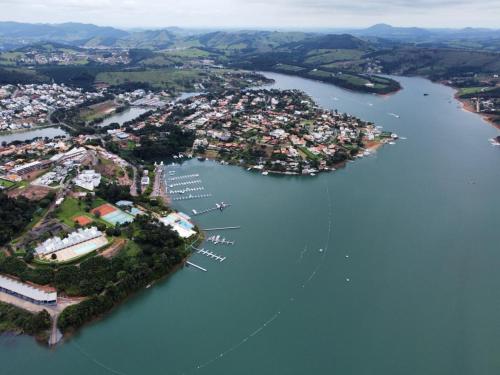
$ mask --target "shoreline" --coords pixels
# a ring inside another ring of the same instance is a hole
[[[248,171],[255,170],[261,172],[267,172],[271,174],[289,176],[309,176],[312,174],[310,173],[303,174],[298,172],[271,170],[263,168],[256,168],[256,165],[252,165],[244,163],[239,163],[231,161],[227,161],[223,159],[216,157],[206,156],[208,155],[204,154],[200,156],[206,160],[216,162],[223,165],[230,165],[240,167]],[[349,162],[354,162],[358,159],[365,157],[361,151],[360,153],[353,157],[332,165],[327,168],[329,169],[318,170],[311,173],[315,174],[335,172],[337,169],[345,167]],[[366,143],[368,144],[361,150],[368,151],[373,154],[389,142],[375,142],[371,141]]]
[[[395,94],[404,88],[398,82],[399,86],[397,89],[386,92],[382,92],[372,91],[368,89],[355,88],[347,86],[332,82],[327,79],[323,79],[318,77],[314,77],[307,75],[302,75],[292,72],[278,70],[267,69],[258,71],[265,75],[266,72],[271,73],[280,74],[307,79],[312,81],[319,82],[332,85],[351,92],[359,94],[375,95],[380,96],[390,96]],[[382,76],[385,74],[380,74],[381,77],[386,78]],[[392,78],[388,78],[394,81]]]
[[[464,111],[475,114],[480,116],[483,121],[488,124],[495,128],[500,130],[500,124],[496,124],[493,120],[492,117],[480,112],[476,112],[476,111],[473,105],[469,100],[465,99],[459,97],[457,88],[453,86],[449,86],[456,90],[454,97],[461,105],[461,109]]]

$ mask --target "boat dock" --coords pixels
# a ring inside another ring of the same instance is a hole
[[[216,260],[220,262],[222,262],[227,258],[216,254],[210,251],[208,251],[204,249],[197,249],[197,253],[200,254],[201,254]]]
[[[178,186],[182,186],[196,184],[202,183],[202,181],[200,180],[190,180],[192,181],[177,182],[179,183],[169,184],[168,187],[170,188]]]
[[[173,177],[168,180],[174,181],[177,180],[187,179],[191,178],[195,178],[199,177],[199,174],[193,174],[189,175],[186,175]]]
[[[204,187],[202,186],[200,187],[191,188],[187,187],[181,190],[172,190],[168,192],[171,194],[184,194],[188,192],[192,192],[205,190],[204,189]]]
[[[227,204],[223,202],[219,203],[217,203],[216,206],[211,208],[199,211],[194,209],[192,211],[193,215],[196,216],[197,216],[218,210],[222,212],[224,209],[231,206],[231,204]]]
[[[211,194],[201,194],[195,195],[189,194],[188,196],[184,196],[173,198],[174,201],[178,201],[195,199],[208,198],[212,196]]]
[[[202,271],[207,272],[207,269],[204,268],[189,261],[186,261],[187,264],[196,268]]]
[[[242,226],[230,226],[226,227],[210,228],[203,228],[200,230],[207,231],[226,230],[238,229],[242,228],[240,227]]]
[[[220,235],[215,235],[208,237],[206,241],[209,242],[210,242],[215,245],[234,245],[235,243],[235,241],[230,241],[225,239],[227,238],[220,238]]]

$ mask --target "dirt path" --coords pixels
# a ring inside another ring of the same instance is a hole
[[[115,241],[110,247],[101,253],[99,254],[102,256],[109,259],[112,258],[118,254],[119,252],[124,246],[126,243],[128,241],[122,238],[119,238],[115,240]]]

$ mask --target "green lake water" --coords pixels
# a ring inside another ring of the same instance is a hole
[[[407,138],[382,148],[373,156],[358,160],[335,172],[311,177],[266,176],[237,167],[193,160],[174,168],[177,175],[200,174],[206,193],[213,193],[213,198],[176,202],[175,207],[187,213],[224,201],[234,205],[223,212],[216,212],[195,218],[201,228],[240,225],[241,229],[217,233],[237,242],[234,246],[201,245],[227,258],[222,264],[197,253],[190,261],[208,269],[208,273],[185,267],[167,280],[135,296],[104,319],[86,327],[75,337],[52,350],[40,346],[30,337],[0,337],[0,374],[115,374],[138,375],[161,374],[231,374],[476,375],[500,373],[500,220],[499,216],[500,148],[491,146],[488,140],[499,133],[476,115],[462,111],[451,89],[419,78],[398,78],[404,89],[395,95],[383,97],[349,92],[328,84],[275,74],[267,74],[276,80],[275,87],[303,89],[323,106],[354,114]]]

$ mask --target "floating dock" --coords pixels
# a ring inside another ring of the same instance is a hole
[[[204,249],[197,249],[197,253],[200,254],[204,255],[208,257],[216,260],[220,262],[222,262],[227,258],[214,253],[210,251],[208,251]]]
[[[199,176],[199,174],[192,174],[190,175],[186,175],[173,177],[168,180],[174,181],[179,180],[185,179],[194,178],[200,177]]]
[[[226,227],[210,228],[203,228],[200,230],[204,231],[208,231],[225,230],[239,229],[242,227],[240,226],[230,226]]]
[[[231,204],[227,204],[223,202],[219,203],[217,203],[216,206],[211,208],[199,211],[194,209],[192,211],[193,215],[196,216],[197,216],[218,210],[222,212],[224,209],[231,206]]]
[[[184,194],[188,192],[203,191],[204,189],[204,187],[203,186],[199,187],[191,188],[187,187],[181,190],[173,190],[167,192],[170,194]]]
[[[168,187],[170,188],[178,186],[183,186],[187,185],[198,184],[202,183],[202,180],[190,180],[192,181],[177,182],[179,183],[169,184]]]
[[[234,245],[235,241],[226,240],[226,238],[220,238],[220,235],[215,235],[208,237],[206,241],[209,242],[210,242],[215,245]]]
[[[189,261],[185,262],[189,265],[194,267],[202,271],[207,272],[207,269],[204,268]]]
[[[193,195],[189,194],[188,196],[184,196],[173,198],[174,201],[178,201],[195,199],[208,198],[212,196],[211,194],[205,194]]]

